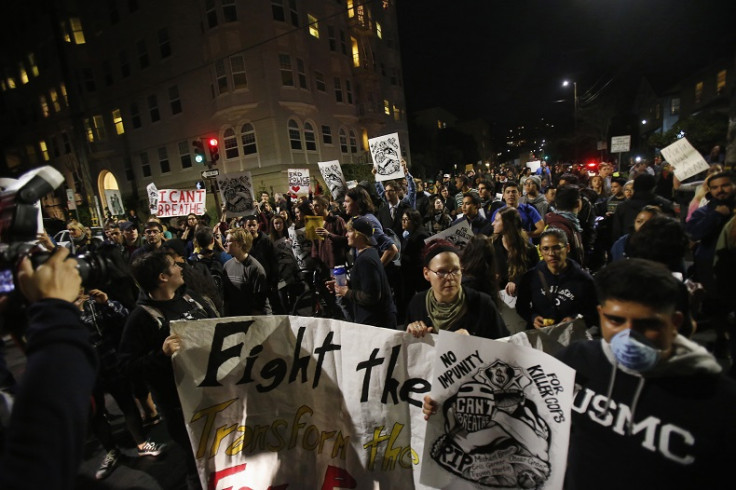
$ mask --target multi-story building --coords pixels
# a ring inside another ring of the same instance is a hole
[[[52,164],[66,174],[68,186],[93,207],[95,198],[105,207],[105,189],[119,189],[128,205],[146,209],[145,187],[152,182],[159,188],[194,188],[206,166],[195,164],[193,142],[202,139],[217,138],[220,157],[215,166],[221,173],[251,171],[256,191],[287,191],[287,168],[309,168],[312,176],[319,176],[317,161],[339,160],[342,164],[369,163],[368,138],[397,131],[407,155],[409,149],[395,9],[392,1],[312,0],[163,0],[155,2],[132,0],[54,0],[40,5],[18,2],[7,8],[4,18],[0,115],[5,174],[18,174],[38,164]],[[60,215],[67,201],[63,190],[43,202],[47,213]]]

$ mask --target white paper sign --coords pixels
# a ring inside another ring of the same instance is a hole
[[[288,183],[291,191],[295,193],[308,193],[311,181],[310,180],[309,169],[288,169]]]
[[[75,210],[77,209],[76,204],[76,200],[74,191],[71,189],[66,189],[67,202],[67,206],[69,210]]]
[[[467,220],[463,220],[436,234],[431,236],[425,240],[425,244],[437,239],[443,239],[449,241],[456,247],[461,250],[475,237],[470,225]]]
[[[698,151],[688,142],[686,138],[682,138],[662,149],[661,152],[666,161],[671,164],[674,169],[674,174],[681,182],[692,176],[709,169],[709,165]]]
[[[157,211],[158,205],[158,190],[154,182],[152,182],[146,186],[147,193],[149,204],[149,210],[150,214],[155,215]]]
[[[541,161],[539,160],[535,160],[537,161],[529,161],[526,163],[526,167],[530,168],[533,175],[541,166]]]
[[[440,331],[435,354],[432,398],[439,403],[438,413],[430,418],[425,438],[421,482],[437,487],[459,489],[506,488],[562,489],[566,467],[574,383],[574,370],[554,358],[533,349],[476,337],[469,343],[462,335]]]
[[[376,181],[384,181],[403,178],[405,175],[401,165],[401,154],[398,133],[394,133],[370,139],[369,144],[376,172],[375,177]]]
[[[125,214],[123,207],[122,200],[119,190],[115,189],[104,189],[105,198],[107,203],[107,207],[113,216],[121,216]]]
[[[339,161],[333,160],[334,161],[318,162],[318,164],[322,177],[330,192],[333,199],[337,200],[343,197],[348,188]]]
[[[249,172],[236,173],[220,174],[217,178],[217,183],[219,187],[222,201],[225,205],[228,217],[244,216],[246,215],[255,214],[254,201],[253,196],[255,195],[250,171]]]
[[[615,136],[611,138],[611,153],[622,153],[630,151],[631,135],[625,135],[623,136]]]
[[[158,198],[156,211],[155,215],[160,218],[168,217],[185,216],[189,214],[194,214],[198,216],[205,214],[205,209],[206,191],[203,189],[160,189],[158,192]]]

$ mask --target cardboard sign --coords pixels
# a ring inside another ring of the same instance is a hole
[[[391,133],[391,134],[380,136],[375,138],[369,139],[369,144],[376,172],[375,177],[376,181],[384,181],[402,178],[405,176],[401,163],[401,153],[398,133]]]
[[[222,174],[217,177],[217,183],[219,187],[222,201],[225,205],[228,217],[245,216],[245,215],[256,214],[253,196],[255,195],[250,171],[249,172],[236,173]]]
[[[665,160],[672,165],[676,177],[681,181],[699,173],[708,170],[710,166],[696,149],[688,142],[686,138],[682,138],[662,149],[661,153]]]
[[[291,191],[296,194],[300,192],[306,194],[309,192],[310,184],[311,183],[308,169],[288,169],[288,184]]]
[[[337,200],[343,197],[348,188],[339,161],[333,160],[334,161],[318,162],[318,164],[322,177],[330,192],[333,199]]]
[[[156,216],[160,218],[168,217],[185,216],[189,214],[194,214],[198,216],[205,214],[205,205],[206,191],[202,189],[160,189],[158,192],[158,199],[156,211]]]

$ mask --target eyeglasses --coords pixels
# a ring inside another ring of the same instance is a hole
[[[559,245],[540,247],[541,252],[544,253],[556,253],[560,252],[563,248],[566,248],[562,245],[558,244]]]
[[[462,273],[462,269],[457,269],[450,271],[436,271],[429,269],[428,270],[436,275],[439,279],[443,280],[448,277],[450,277],[450,276],[454,278],[459,277]]]

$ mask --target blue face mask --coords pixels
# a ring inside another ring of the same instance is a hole
[[[409,236],[409,232],[408,230],[404,230],[402,233],[403,238],[407,238]]]
[[[613,354],[618,363],[629,369],[640,372],[644,372],[653,368],[660,359],[661,351],[647,344],[638,333],[634,333],[632,337],[632,329],[627,329],[618,333],[611,339],[610,346]]]

